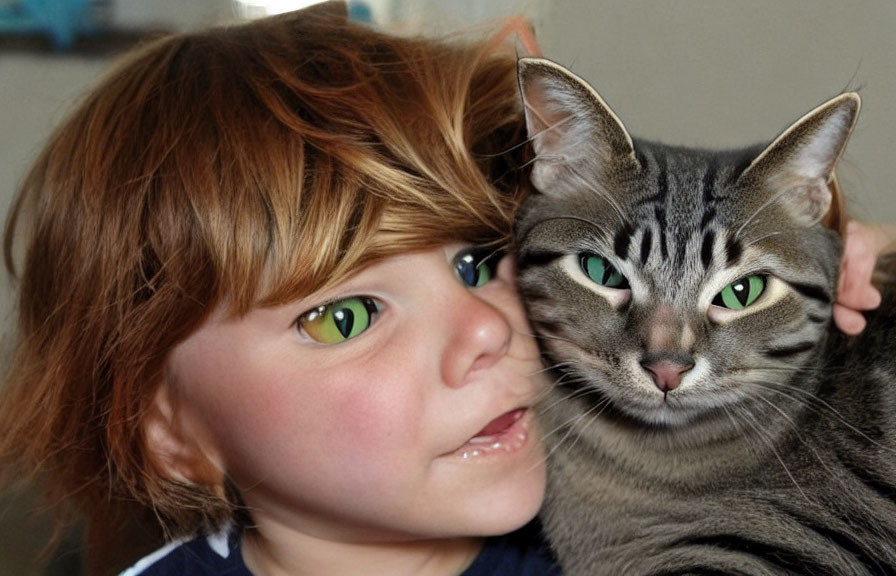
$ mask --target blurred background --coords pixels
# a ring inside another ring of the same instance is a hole
[[[592,83],[635,135],[683,145],[729,147],[769,140],[812,107],[845,90],[859,90],[863,98],[863,113],[838,173],[852,211],[859,218],[896,222],[896,169],[892,144],[896,135],[896,3],[891,0],[791,0],[783,3],[778,0],[543,0],[351,0],[352,17],[403,33],[444,33],[475,28],[506,16],[523,15],[532,21],[543,52]],[[0,211],[4,213],[20,180],[54,126],[122,51],[161,34],[258,17],[295,8],[311,2],[247,0],[0,0]],[[81,575],[83,560],[75,533],[57,555],[38,558],[51,533],[46,515],[28,492],[0,497],[0,576]],[[5,357],[12,328],[12,285],[5,277],[0,284],[0,329]]]

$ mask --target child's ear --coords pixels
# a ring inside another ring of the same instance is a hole
[[[151,405],[143,420],[143,433],[150,454],[162,473],[171,480],[210,487],[223,490],[224,480],[223,468],[217,455],[202,442],[185,415],[177,409],[173,391],[169,383],[163,382],[156,391]]]

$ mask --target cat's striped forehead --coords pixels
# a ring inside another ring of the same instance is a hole
[[[739,197],[734,183],[756,154],[755,149],[719,153],[657,145],[645,142],[636,142],[636,152],[641,169],[637,178],[613,185],[629,189],[616,195],[628,217],[615,223],[605,223],[603,227],[611,232],[613,254],[617,259],[629,261],[662,274],[670,281],[701,269],[707,270],[713,265],[735,266],[743,253],[743,241],[729,228],[737,221],[738,205],[746,203],[746,198]]]
[[[655,144],[632,138],[614,112],[586,82],[558,66],[538,59],[520,62],[520,81],[528,132],[535,155],[529,176],[533,191],[521,211],[515,231],[522,279],[528,266],[545,272],[539,279],[551,285],[561,279],[561,272],[581,287],[605,294],[591,284],[603,286],[607,276],[593,271],[589,266],[624,277],[631,290],[626,310],[654,307],[678,310],[705,310],[725,286],[750,276],[774,276],[801,293],[827,298],[835,282],[836,244],[820,223],[832,204],[832,172],[854,126],[859,107],[858,95],[843,93],[805,115],[768,144],[734,151],[707,151]],[[535,282],[521,281],[522,288],[530,291]],[[620,302],[612,301],[612,308],[624,308]]]

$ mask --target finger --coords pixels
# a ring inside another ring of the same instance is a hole
[[[879,305],[880,295],[876,289],[871,285],[871,279],[876,261],[877,252],[873,234],[866,228],[855,222],[850,222],[847,231],[842,265],[840,274],[837,301],[844,305],[856,309],[871,309]]]
[[[843,305],[856,310],[871,310],[877,308],[881,301],[881,293],[871,283],[871,273],[861,269],[857,271],[853,269],[844,271],[841,277],[841,285],[837,294],[837,302]]]
[[[856,310],[864,311],[873,310],[880,306],[882,299],[881,292],[869,284],[862,289],[861,293],[856,295],[850,307]]]
[[[879,291],[870,284],[870,275],[867,283],[863,284],[855,283],[838,291],[837,302],[840,304],[855,310],[872,310],[878,307],[881,302],[881,295]]]
[[[863,331],[867,323],[864,317],[861,313],[849,308],[843,306],[839,304],[835,304],[833,308],[833,318],[836,325],[841,331],[848,335],[857,335]]]

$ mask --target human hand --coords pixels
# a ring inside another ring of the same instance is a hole
[[[847,225],[844,241],[844,250],[838,285],[837,298],[833,310],[833,319],[840,330],[849,335],[859,334],[864,328],[867,322],[861,312],[874,309],[880,305],[881,296],[878,290],[872,286],[871,279],[877,258],[887,245],[896,241],[896,229],[890,226],[874,224],[866,224],[851,220]]]

